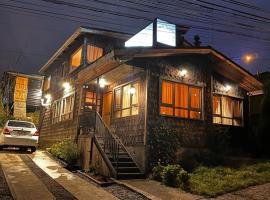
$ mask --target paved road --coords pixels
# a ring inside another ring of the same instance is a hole
[[[89,199],[94,200],[115,200],[118,199],[108,192],[86,181],[74,174],[61,167],[60,165],[50,158],[43,152],[39,151],[33,154],[27,153],[23,153],[16,151],[0,151],[0,199],[11,200],[12,198],[20,200],[44,200],[57,199],[74,200],[72,199],[87,200]]]

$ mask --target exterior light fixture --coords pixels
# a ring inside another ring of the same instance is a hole
[[[105,79],[101,78],[99,81],[99,85],[102,89],[103,88],[105,87],[107,83],[106,83]]]
[[[181,77],[182,77],[186,76],[187,72],[187,70],[185,69],[183,69],[179,71],[180,78]]]
[[[133,95],[137,92],[136,91],[135,87],[132,86],[129,90],[129,94]]]
[[[65,91],[66,91],[70,90],[71,86],[70,83],[66,82],[64,82],[63,85]]]
[[[230,85],[226,85],[224,88],[225,93],[226,92],[229,92],[231,90],[231,86]]]
[[[50,94],[46,94],[44,97],[44,98],[41,99],[41,105],[45,107],[46,107],[50,106],[52,98]]]

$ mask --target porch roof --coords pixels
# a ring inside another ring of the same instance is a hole
[[[248,71],[219,52],[210,47],[186,47],[184,48],[157,49],[149,48],[129,48],[117,50],[111,52],[107,54],[86,68],[79,72],[78,77],[78,82],[82,84],[87,80],[93,79],[111,70],[125,62],[131,60],[135,58],[156,57],[161,57],[181,55],[210,55],[217,64],[213,66],[213,70],[230,80],[239,84],[241,87],[249,92],[262,89],[263,84],[259,81]]]

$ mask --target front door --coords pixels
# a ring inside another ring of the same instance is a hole
[[[111,115],[112,98],[112,92],[107,92],[109,93],[105,93],[103,96],[103,105],[102,110],[103,108],[102,113],[102,117],[107,126],[109,126],[110,125]]]

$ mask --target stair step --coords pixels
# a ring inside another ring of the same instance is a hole
[[[117,173],[140,173],[140,171],[138,167],[118,167],[115,169],[119,172]]]
[[[136,167],[136,165],[133,161],[131,162],[118,162],[118,166],[121,167]],[[113,162],[115,161],[111,162],[113,166],[116,166],[117,164],[117,162]]]
[[[145,175],[141,173],[118,173],[117,178],[118,179],[134,179],[145,178]]]
[[[119,157],[118,160],[118,162],[133,162],[133,160],[129,157]],[[115,162],[117,161],[112,158],[113,157],[108,157],[111,162]]]

